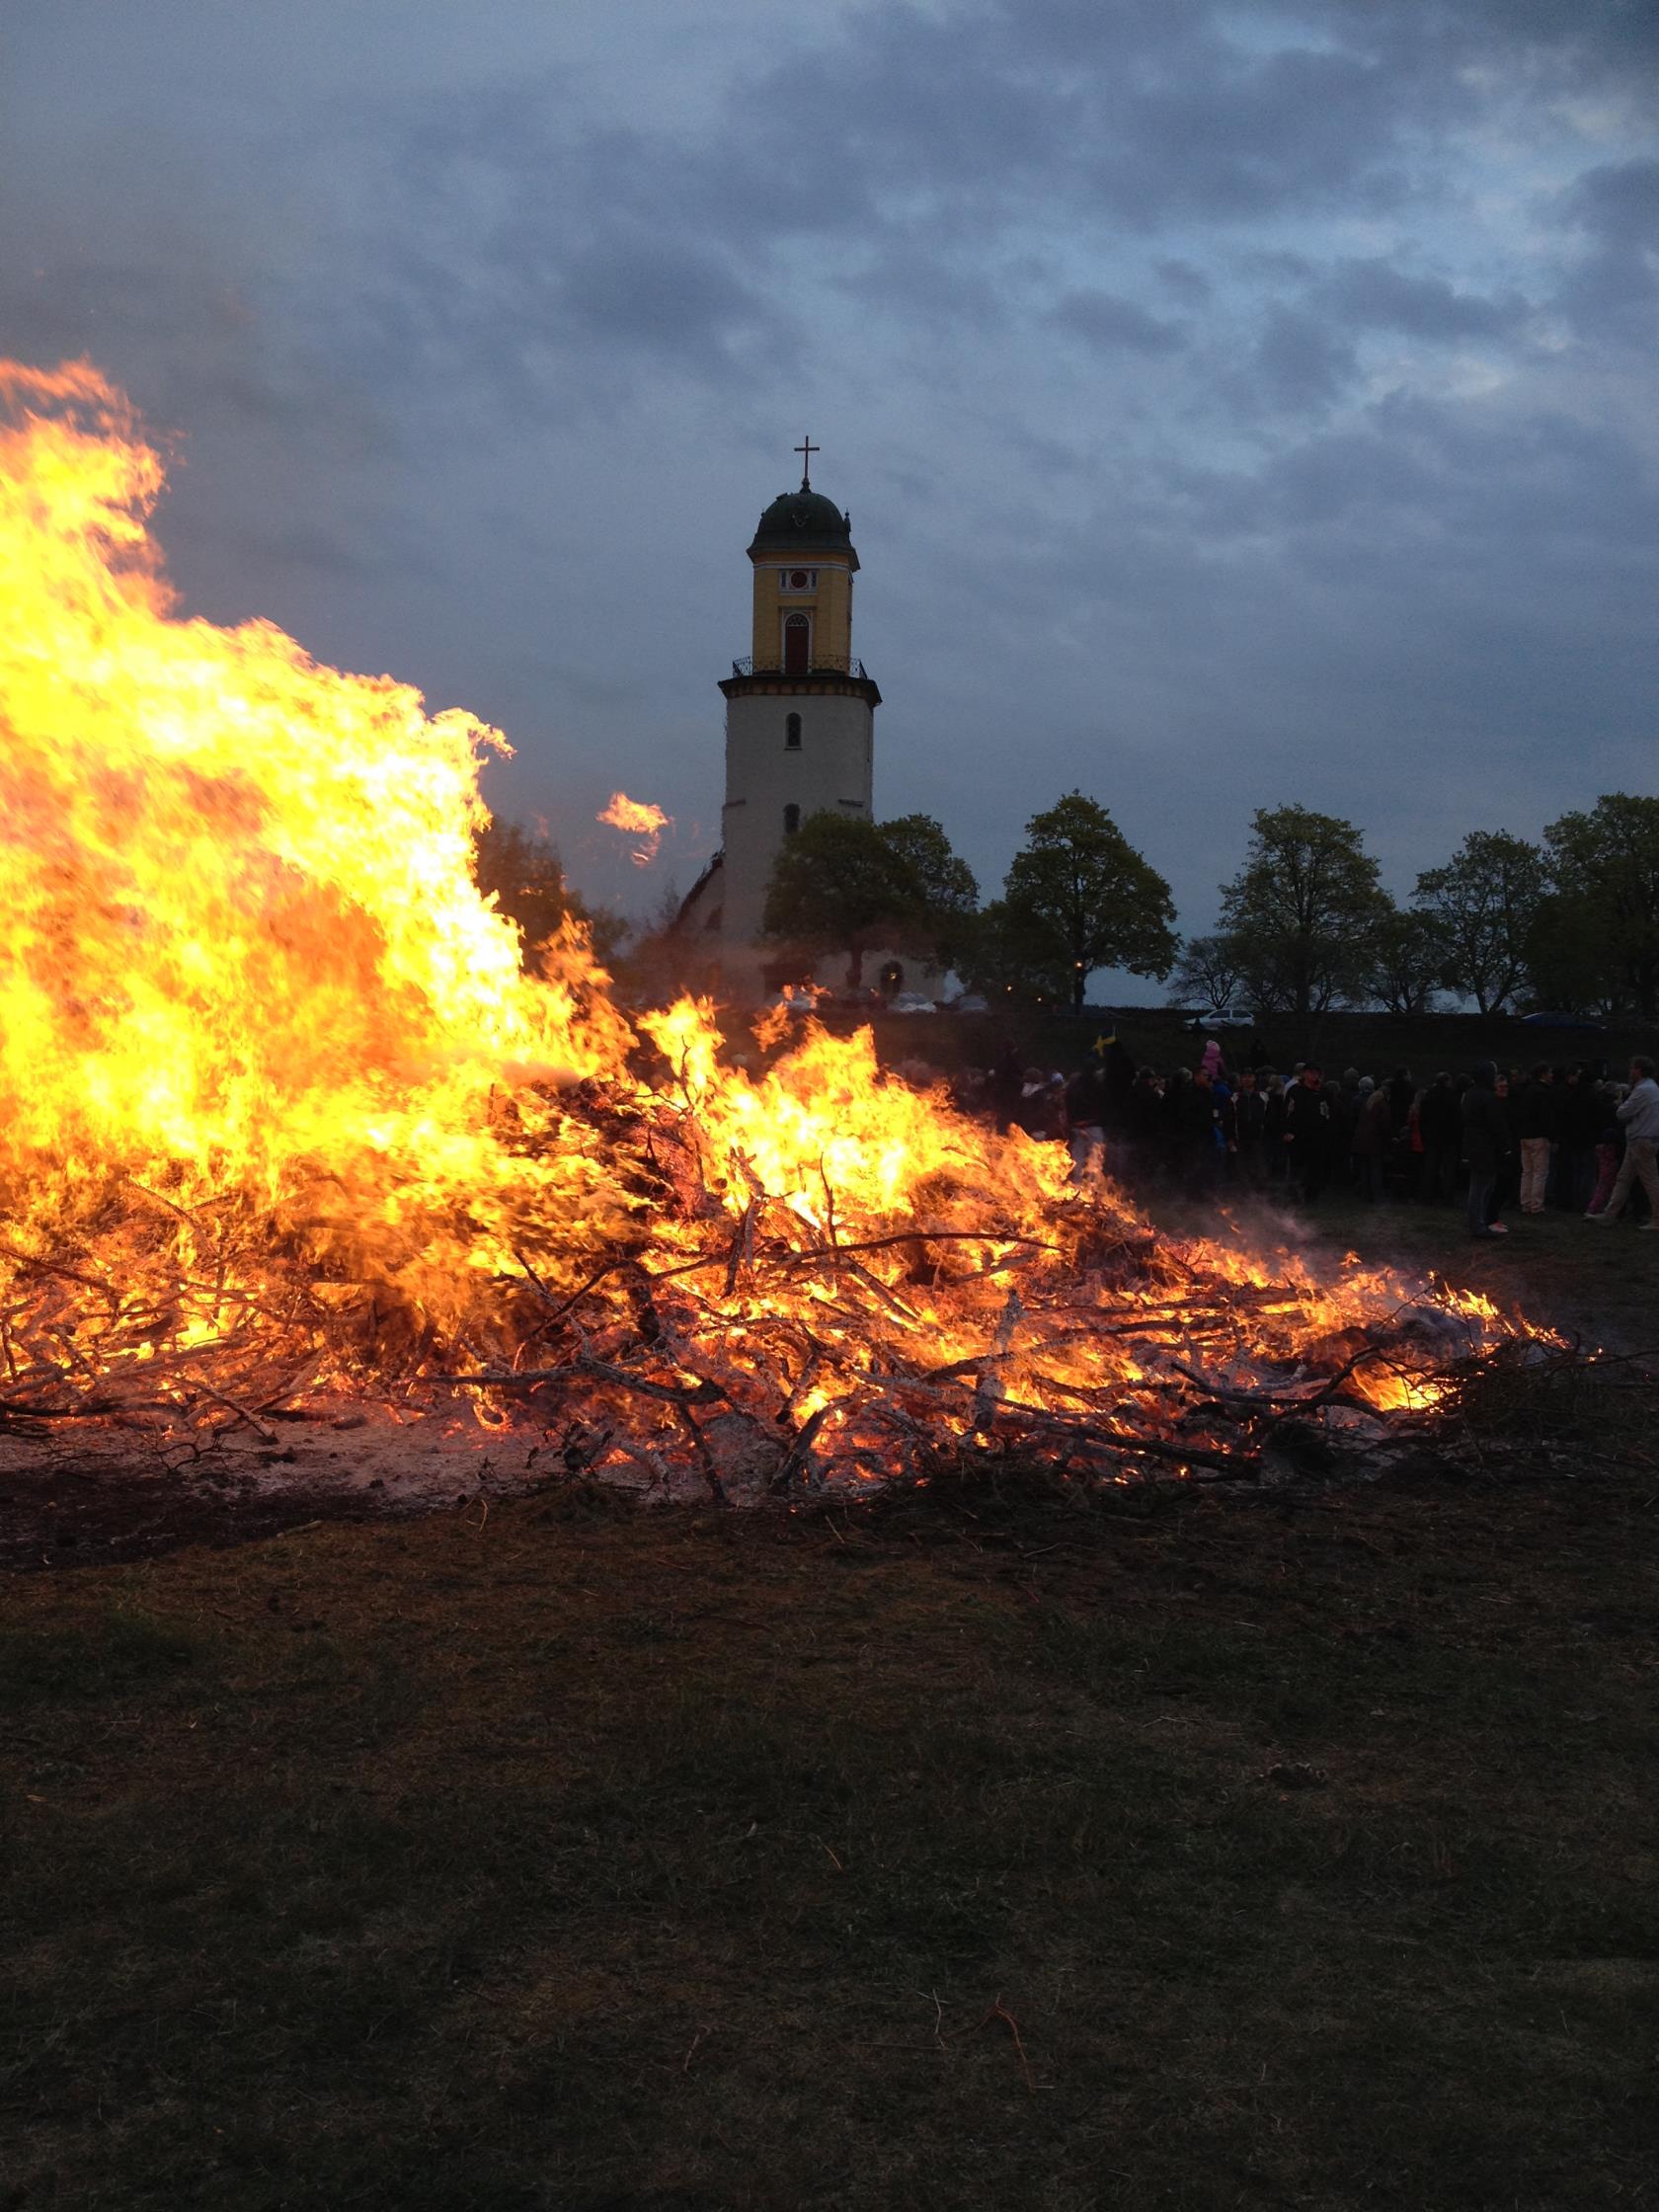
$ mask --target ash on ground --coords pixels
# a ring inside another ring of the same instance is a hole
[[[192,1543],[228,1546],[266,1538],[302,1524],[462,1510],[567,1483],[584,1470],[552,1431],[531,1417],[486,1428],[464,1406],[438,1413],[343,1398],[311,1401],[298,1415],[262,1414],[258,1429],[234,1419],[211,1431],[125,1426],[91,1419],[0,1433],[0,1568],[29,1569],[90,1565],[148,1557]],[[672,1470],[666,1480],[647,1467],[624,1464],[601,1470],[607,1487],[664,1503],[708,1497],[706,1485],[695,1470]]]

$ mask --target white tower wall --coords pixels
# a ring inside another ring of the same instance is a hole
[[[821,811],[872,820],[873,709],[867,697],[830,677],[776,680],[765,689],[746,685],[741,695],[729,696],[726,715],[726,797],[723,812],[724,941],[732,947],[752,945],[760,935],[766,891],[776,858],[789,833],[790,808],[796,828]],[[800,717],[800,743],[789,745],[789,717]]]

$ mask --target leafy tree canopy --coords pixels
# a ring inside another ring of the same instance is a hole
[[[1073,997],[1074,977],[1069,960],[1047,932],[1032,930],[1004,900],[988,902],[974,917],[955,962],[974,988],[988,993],[1069,1002]]]
[[[1292,805],[1255,812],[1250,846],[1241,873],[1221,888],[1223,928],[1235,947],[1248,992],[1257,1009],[1313,1018],[1341,1000],[1369,995],[1377,932],[1392,909],[1374,859],[1364,852],[1362,833],[1348,821]]]
[[[1016,854],[1006,875],[1003,900],[1009,943],[1025,945],[1035,975],[1066,978],[1074,1009],[1080,1012],[1089,976],[1095,969],[1116,967],[1162,980],[1177,955],[1173,902],[1167,882],[1129,844],[1104,807],[1074,790],[1026,824],[1027,844]]]
[[[1567,813],[1544,831],[1552,894],[1539,914],[1533,937],[1540,961],[1547,959],[1549,930],[1579,946],[1583,966],[1579,989],[1608,1007],[1631,1006],[1646,1020],[1659,1013],[1659,798],[1619,793],[1604,795],[1592,811]]]
[[[1461,995],[1473,997],[1481,1014],[1500,1011],[1527,979],[1529,943],[1549,876],[1542,848],[1505,832],[1471,831],[1447,864],[1417,876],[1417,907],[1434,917],[1444,944],[1443,983]]]
[[[846,952],[850,988],[860,986],[864,954],[874,950],[905,950],[932,960],[948,959],[977,903],[977,885],[971,871],[954,853],[942,829],[932,818],[916,814],[879,825],[827,810],[810,818],[779,851],[767,890],[762,929],[767,938],[818,954]]]
[[[960,923],[976,911],[979,895],[977,881],[970,868],[954,852],[939,823],[926,815],[912,814],[878,826],[879,832],[907,878],[912,906],[913,933],[942,960],[951,956],[953,938],[961,934]]]

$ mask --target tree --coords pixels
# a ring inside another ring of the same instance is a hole
[[[763,934],[772,940],[818,954],[844,952],[848,958],[848,988],[860,988],[864,954],[876,950],[907,950],[935,962],[946,957],[953,939],[963,930],[978,899],[973,873],[953,853],[943,830],[931,818],[914,814],[884,825],[829,811],[812,816],[783,845],[774,864],[763,911]]]
[[[1447,968],[1445,940],[1438,915],[1432,910],[1416,907],[1394,909],[1382,916],[1374,936],[1371,992],[1390,1014],[1418,1015],[1431,1011]]]
[[[1608,1007],[1632,1007],[1646,1021],[1659,1012],[1659,798],[1619,793],[1604,795],[1591,812],[1571,812],[1548,826],[1544,832],[1551,883],[1548,909],[1539,914],[1534,938],[1541,939],[1551,918],[1560,934],[1582,946],[1587,957],[1586,983]]]
[[[1417,907],[1433,915],[1444,937],[1446,956],[1442,980],[1449,988],[1474,999],[1481,1014],[1500,1011],[1527,978],[1529,942],[1547,882],[1546,860],[1540,847],[1506,832],[1470,832],[1447,865],[1419,874],[1416,886]]]
[[[476,885],[520,930],[522,957],[533,966],[536,950],[554,936],[568,915],[586,925],[600,963],[612,958],[630,927],[624,917],[607,908],[590,906],[565,883],[559,853],[546,834],[506,818],[491,818],[475,837],[473,874]]]
[[[988,902],[975,916],[954,961],[974,989],[1004,996],[1009,992],[1066,1002],[1072,997],[1073,972],[1064,950],[1040,933],[1036,936],[1003,900]]]
[[[1220,933],[1185,939],[1174,972],[1174,985],[1181,1001],[1199,999],[1203,1011],[1220,1014],[1226,1013],[1242,980],[1238,950],[1229,936]]]
[[[1591,903],[1574,893],[1549,891],[1538,903],[1526,950],[1528,992],[1534,1006],[1569,1009],[1582,1014],[1607,1015],[1627,1011],[1629,1000]]]
[[[1160,980],[1168,975],[1177,953],[1172,895],[1165,881],[1129,843],[1104,808],[1075,790],[1026,824],[1027,844],[1016,854],[1006,875],[1003,902],[1008,929],[1029,951],[1035,972],[1065,978],[1074,1011],[1081,1012],[1088,978],[1095,969],[1116,967]]]
[[[1224,932],[1233,944],[1251,1002],[1260,1011],[1293,1013],[1307,1021],[1343,999],[1368,996],[1377,933],[1392,907],[1381,884],[1377,863],[1364,852],[1361,832],[1347,821],[1294,805],[1255,812],[1251,843],[1242,871],[1222,889]]]
[[[907,878],[912,907],[902,922],[900,942],[941,967],[952,965],[966,939],[978,905],[978,884],[969,866],[955,854],[939,823],[923,814],[911,814],[878,826],[881,834]]]

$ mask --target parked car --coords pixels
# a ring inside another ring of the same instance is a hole
[[[1536,1011],[1522,1018],[1524,1025],[1586,1031],[1604,1035],[1609,1033],[1608,1024],[1560,1010]]]
[[[975,1014],[988,1012],[988,1004],[985,996],[977,992],[968,992],[945,1002],[941,1010],[961,1014]]]
[[[931,1015],[937,1012],[935,1002],[919,993],[906,991],[896,994],[889,1004],[889,1012],[910,1015],[920,1014]]]

